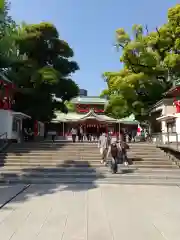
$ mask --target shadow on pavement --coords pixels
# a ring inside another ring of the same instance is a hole
[[[42,196],[55,193],[59,191],[86,191],[97,187],[95,181],[99,179],[103,179],[105,177],[102,173],[98,173],[95,168],[90,165],[88,161],[82,160],[82,162],[78,161],[71,160],[63,161],[63,164],[56,166],[58,167],[46,168],[40,167],[35,169],[31,168],[22,169],[22,170],[19,174],[15,173],[1,173],[1,182],[7,183],[9,180],[10,184],[12,179],[12,183],[18,183],[17,186],[21,182],[23,183],[21,187],[22,189],[27,183],[32,185],[22,193],[18,195],[14,200],[13,198],[13,203],[26,201],[33,197]],[[8,185],[6,185],[6,190],[7,192],[12,190],[12,185],[10,185],[8,190]],[[4,200],[0,196],[0,205],[4,204]],[[86,167],[85,170],[81,169],[82,167]],[[16,187],[16,184],[13,185]]]

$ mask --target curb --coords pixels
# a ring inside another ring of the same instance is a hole
[[[13,200],[19,195],[22,193],[32,185],[30,184],[29,184],[24,187],[18,192],[4,203],[1,205],[0,206],[0,210],[9,203]]]

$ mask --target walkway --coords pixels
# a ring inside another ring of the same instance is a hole
[[[173,187],[153,186],[106,185],[95,186],[81,185],[70,185],[66,186],[48,185],[34,185],[29,188],[10,203],[0,210],[0,235],[2,240],[30,240],[34,239],[43,240],[99,240],[117,240],[121,239],[126,240],[179,240],[180,232],[179,224],[180,222],[180,210],[179,206],[180,198],[180,189],[177,185]],[[12,192],[19,191],[23,186],[19,185],[17,186],[11,186],[0,187],[0,205],[11,196]]]

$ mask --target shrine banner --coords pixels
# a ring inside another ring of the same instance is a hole
[[[174,101],[174,102],[176,109],[176,113],[180,113],[180,100],[176,100],[178,101]]]
[[[9,110],[11,109],[12,101],[13,103],[12,94],[12,90],[16,87],[13,84],[4,82],[3,80],[0,80],[0,109]]]

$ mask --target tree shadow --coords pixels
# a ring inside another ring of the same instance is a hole
[[[124,174],[133,173],[138,169],[121,169],[121,174]]]
[[[143,162],[145,160],[143,158],[137,157],[131,157],[133,158],[128,158],[131,165],[134,163],[132,162]]]
[[[88,161],[84,161],[66,160],[62,164],[55,167],[50,168],[37,167],[39,168],[28,168],[24,169],[19,173],[1,173],[1,183],[8,184],[6,183],[13,184],[22,182],[23,183],[21,188],[28,184],[32,185],[22,193],[17,196],[12,202],[21,202],[29,200],[31,198],[55,193],[59,191],[86,191],[97,187],[96,180],[101,179],[105,177],[103,173],[98,172],[94,167],[90,165]],[[4,199],[3,201],[0,196],[0,205],[4,204]],[[9,184],[9,191],[13,187]],[[7,189],[8,192],[8,186]]]

